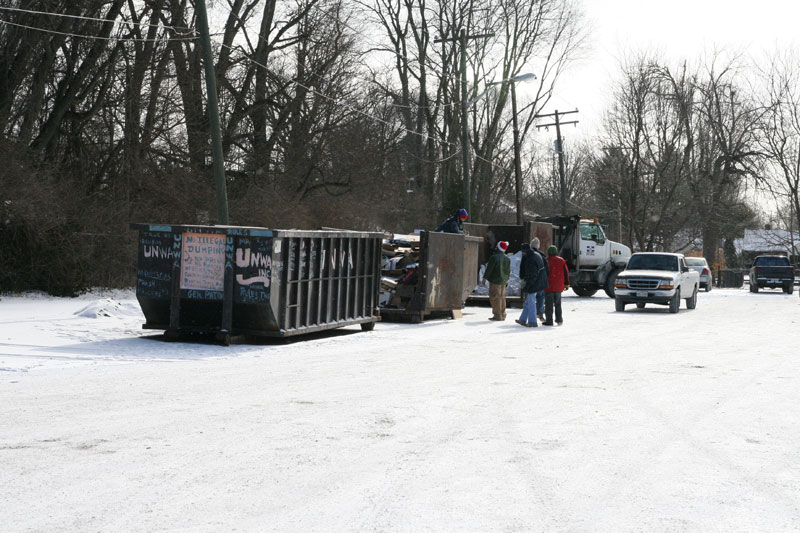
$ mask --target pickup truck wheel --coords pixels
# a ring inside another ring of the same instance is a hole
[[[618,312],[624,312],[625,308],[625,304],[623,300],[620,298],[615,298],[615,310]]]
[[[789,284],[791,285],[787,285],[784,289],[784,292],[787,294],[792,294],[793,292],[793,285]]]
[[[680,296],[680,288],[677,288],[675,294],[669,304],[669,313],[678,313],[679,310],[681,297]]]
[[[695,309],[696,307],[698,290],[699,290],[697,286],[696,286],[691,297],[686,299],[686,305],[687,309]]]
[[[636,306],[639,309],[643,309],[645,307],[645,303],[643,302],[638,302],[637,301]]]

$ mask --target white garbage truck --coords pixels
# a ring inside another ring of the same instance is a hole
[[[552,228],[552,243],[558,247],[559,254],[567,263],[570,275],[570,286],[577,295],[586,297],[594,295],[599,289],[603,289],[610,298],[614,298],[616,276],[626,267],[632,251],[628,246],[609,240],[597,219],[584,219],[578,215],[536,216],[537,227],[541,224],[550,224]]]

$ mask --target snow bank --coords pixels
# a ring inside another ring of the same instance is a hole
[[[133,317],[142,318],[142,312],[137,302],[126,301],[122,302],[111,298],[102,298],[104,299],[94,301],[73,313],[75,315],[86,318],[113,317]]]

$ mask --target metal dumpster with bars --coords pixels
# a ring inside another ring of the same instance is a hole
[[[483,239],[460,234],[442,233],[422,231],[420,235],[420,252],[418,276],[413,284],[403,286],[404,291],[398,302],[381,306],[380,311],[382,320],[409,320],[413,322],[421,322],[426,316],[444,313],[458,317],[466,299],[478,283],[478,252]]]
[[[369,331],[379,319],[378,300],[380,277],[380,253],[383,234],[366,232],[278,230],[249,227],[131,224],[131,228],[139,231],[136,295],[146,319],[143,329],[165,329],[165,338],[174,340],[184,333],[215,334],[223,344],[229,344],[232,335],[248,335],[284,337],[358,324]]]

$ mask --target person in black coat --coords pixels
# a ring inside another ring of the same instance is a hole
[[[540,240],[538,237],[534,237],[531,242],[530,245],[534,252],[539,255],[543,262],[545,271],[545,282],[543,287],[537,293],[537,300],[536,302],[537,306],[536,310],[538,318],[544,320],[545,304],[545,290],[548,286],[547,279],[549,279],[549,267],[546,255],[539,249],[540,245]]]
[[[532,327],[537,327],[537,314],[536,310],[537,298],[537,293],[544,290],[547,285],[547,279],[544,264],[539,254],[532,250],[528,243],[523,243],[521,248],[522,258],[520,263],[519,274],[522,283],[521,287],[521,291],[524,298],[523,310],[519,319],[515,321],[523,326]]]
[[[464,233],[463,226],[464,221],[468,218],[467,210],[462,208],[457,211],[449,218],[440,224],[435,230],[436,232],[440,232],[462,234]]]

